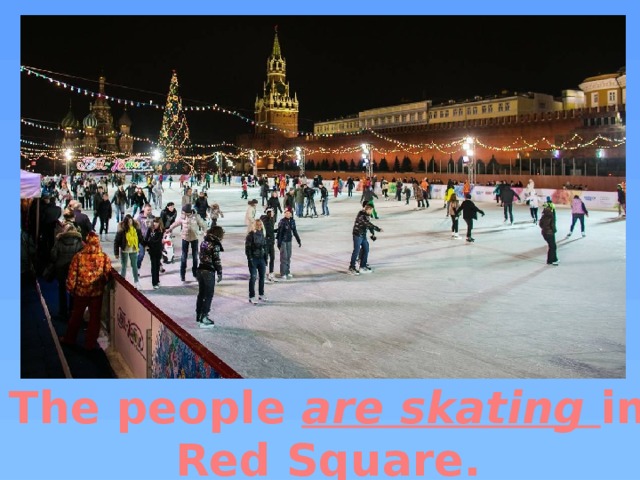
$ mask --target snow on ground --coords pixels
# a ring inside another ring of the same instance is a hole
[[[442,200],[433,199],[429,209],[414,211],[415,203],[378,200],[375,205],[381,219],[372,221],[384,230],[371,245],[369,261],[375,272],[357,277],[346,274],[352,247],[351,227],[359,207],[359,194],[330,197],[330,217],[295,219],[303,247],[293,244],[292,267],[293,279],[265,286],[268,303],[254,306],[248,302],[248,271],[244,250],[246,200],[240,200],[240,187],[214,185],[208,200],[218,202],[226,216],[218,222],[225,228],[222,282],[216,286],[210,317],[217,323],[214,329],[200,329],[194,318],[197,281],[192,278],[189,257],[186,286],[179,280],[180,248],[179,232],[175,232],[176,261],[166,266],[159,291],[151,288],[150,263],[146,257],[140,270],[143,293],[211,351],[246,378],[625,378],[625,223],[612,211],[591,211],[586,221],[586,238],[581,238],[578,225],[571,238],[566,238],[572,218],[568,207],[557,207],[559,266],[546,266],[546,244],[525,205],[514,206],[514,226],[503,225],[502,209],[494,203],[477,204],[487,214],[476,222],[473,245],[464,241],[466,225],[460,218],[460,239],[452,239]],[[179,208],[181,195],[176,183],[164,193],[164,202],[175,201]],[[259,198],[258,188],[249,189],[249,198]],[[113,258],[112,240],[103,245]],[[276,274],[279,256],[276,248]],[[132,281],[130,267],[126,277]]]

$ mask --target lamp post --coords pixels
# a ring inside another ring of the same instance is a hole
[[[475,166],[475,138],[468,136],[463,144],[463,148],[466,154],[463,158],[463,162],[467,164],[469,185],[472,186],[476,183]]]
[[[300,171],[300,175],[302,178],[305,174],[305,154],[304,149],[300,147],[296,147],[295,150],[296,165],[299,167]]]
[[[373,177],[373,172],[372,149],[372,145],[370,144],[363,143],[361,146],[363,152],[362,157],[363,166],[367,169],[367,175],[371,180]]]
[[[68,179],[70,171],[69,162],[72,160],[73,156],[73,151],[70,149],[66,149],[64,153],[65,163],[65,169],[67,180],[68,182]]]

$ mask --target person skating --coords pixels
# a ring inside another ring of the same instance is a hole
[[[108,194],[104,193],[101,200],[98,204],[96,208],[98,215],[100,223],[99,235],[101,240],[106,240],[106,236],[108,233],[108,227],[109,221],[112,216],[112,210],[111,203],[109,200]],[[104,232],[104,238],[102,237]]]
[[[513,200],[515,196],[519,200],[521,200],[520,196],[513,190],[509,184],[505,183],[505,184],[501,186],[500,193],[503,205],[504,213],[504,222],[510,221],[510,225],[513,225],[514,220],[513,217]]]
[[[173,231],[176,227],[181,226],[182,249],[180,269],[181,282],[185,282],[186,271],[189,248],[191,245],[192,255],[192,271],[194,278],[197,278],[198,254],[198,232],[199,228],[206,229],[206,223],[197,215],[195,215],[190,204],[186,204],[182,209],[182,215],[168,228],[169,232]]]
[[[552,209],[548,206],[543,209],[542,215],[539,221],[539,225],[541,229],[541,233],[548,245],[547,260],[547,265],[558,265],[557,251],[556,240],[555,242],[556,224]]]
[[[264,290],[266,266],[268,252],[267,247],[267,241],[264,234],[262,220],[256,219],[254,225],[254,229],[247,234],[245,241],[245,253],[247,258],[250,275],[249,282],[249,302],[254,304],[257,303],[255,296],[255,282],[258,278],[258,299],[261,301],[267,301]]]
[[[483,217],[485,214],[483,211],[479,209],[471,199],[471,194],[467,194],[465,199],[460,206],[456,211],[456,215],[462,214],[464,220],[467,224],[466,242],[473,242],[476,240],[472,237],[473,221],[475,219],[477,219],[477,213],[480,213]]]
[[[539,203],[539,199],[536,193],[535,192],[529,196],[527,200],[527,202],[529,205],[531,215],[534,224],[538,224],[538,215]]]
[[[174,202],[169,202],[166,206],[161,212],[160,217],[163,223],[163,228],[167,228],[174,223],[177,218],[177,213]]]
[[[572,221],[570,231],[567,235],[567,237],[571,237],[575,225],[578,220],[580,221],[581,231],[582,237],[586,237],[585,228],[585,214],[588,218],[589,214],[588,211],[584,203],[578,195],[574,195],[571,203]]]
[[[361,273],[370,273],[372,271],[368,264],[369,245],[367,237],[367,232],[382,232],[382,229],[371,223],[370,218],[373,211],[373,206],[365,202],[361,211],[357,214],[352,231],[353,243],[353,249],[349,266],[349,273],[353,275],[358,275]],[[356,262],[360,256],[360,269],[356,268]]]
[[[160,285],[159,276],[161,269],[161,264],[163,244],[163,236],[164,228],[160,217],[154,217],[152,221],[152,225],[148,228],[144,238],[144,245],[148,250],[151,267],[152,287],[155,289],[159,289]]]
[[[618,212],[618,217],[626,217],[626,193],[624,189],[622,184],[618,184],[617,187]]]
[[[214,295],[216,279],[218,284],[222,279],[222,268],[220,254],[224,250],[221,242],[224,235],[224,230],[219,226],[213,224],[206,233],[199,250],[199,264],[197,273],[199,289],[196,301],[196,320],[202,328],[213,327],[214,321],[209,316],[212,300]]]
[[[270,198],[267,201],[267,208],[272,208],[273,212],[274,221],[277,222],[278,216],[278,212],[282,213],[283,211],[278,196],[278,192],[273,191]]]
[[[449,207],[448,212],[450,216],[452,224],[451,229],[453,238],[459,238],[458,229],[458,216],[457,211],[460,205],[460,204],[455,193],[453,193],[449,200]]]
[[[280,277],[284,280],[294,278],[290,271],[290,267],[292,251],[292,240],[294,236],[298,243],[299,247],[301,247],[301,241],[296,228],[295,220],[293,219],[291,210],[285,210],[284,217],[280,220],[276,234],[277,246],[280,252]]]
[[[262,221],[265,237],[267,241],[268,261],[268,268],[267,281],[272,282],[277,282],[273,274],[274,270],[275,256],[275,219],[273,215],[273,208],[266,208],[265,213],[259,219]]]
[[[143,236],[138,223],[132,218],[130,214],[127,214],[118,226],[116,235],[114,241],[114,255],[117,260],[120,256],[120,252],[122,254],[120,275],[124,278],[126,278],[127,263],[131,262],[131,265],[135,288],[140,290],[138,270],[137,263],[138,253],[142,246]]]
[[[244,222],[247,228],[247,233],[248,233],[254,230],[254,226],[258,201],[257,199],[253,199],[248,202],[248,206],[245,213],[245,217]]]

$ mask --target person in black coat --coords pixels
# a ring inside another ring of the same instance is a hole
[[[267,244],[269,267],[267,278],[268,282],[277,282],[273,274],[274,270],[275,254],[275,221],[272,208],[267,208],[264,215],[260,217],[264,227],[264,231]]]
[[[278,194],[275,190],[271,195],[267,202],[267,209],[272,209],[274,223],[277,222],[278,212],[282,213],[283,212],[278,196]]]
[[[460,206],[456,211],[456,216],[462,214],[464,220],[467,224],[467,234],[466,238],[467,242],[474,242],[474,237],[473,239],[471,235],[473,226],[473,220],[477,218],[477,213],[479,213],[484,217],[485,213],[477,207],[471,199],[471,194],[465,194],[465,199]]]
[[[515,196],[519,201],[520,199],[519,195],[513,190],[509,184],[506,183],[500,187],[500,195],[502,200],[504,211],[504,223],[509,219],[512,226],[513,224],[513,213],[512,209],[513,199]]]
[[[557,249],[555,238],[555,233],[557,232],[555,218],[550,207],[546,206],[544,209],[541,217],[539,221],[539,225],[541,229],[541,233],[548,245],[547,260],[547,265],[551,265],[558,266]]]
[[[75,221],[75,223],[80,229],[83,241],[86,241],[87,234],[95,230],[92,223],[88,216],[81,211],[81,206],[78,201],[72,200],[69,204],[69,209],[73,210]]]
[[[103,239],[102,235],[104,230],[105,237],[108,232],[108,227],[109,221],[112,216],[112,210],[111,203],[109,200],[108,193],[103,193],[102,198],[98,204],[96,209],[100,220],[100,229],[99,234],[102,241]]]
[[[159,276],[160,272],[163,244],[162,243],[164,229],[162,221],[159,217],[154,217],[151,227],[147,230],[144,240],[144,245],[148,249],[151,266],[152,287],[157,290],[160,286]]]
[[[245,241],[245,250],[250,274],[249,285],[249,301],[252,303],[257,303],[255,296],[255,284],[256,278],[259,278],[259,300],[264,301],[268,300],[265,294],[264,289],[267,254],[267,241],[263,231],[263,222],[259,219],[255,221],[254,229],[247,234]]]
[[[177,217],[177,212],[174,202],[169,202],[166,206],[161,212],[160,219],[161,217],[164,229],[170,226],[176,221]]]

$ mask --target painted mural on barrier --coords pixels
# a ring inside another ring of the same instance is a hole
[[[197,378],[221,378],[217,371],[208,364],[185,343],[161,322],[155,316],[152,323],[155,328],[152,357],[151,378],[188,378],[192,379]]]

